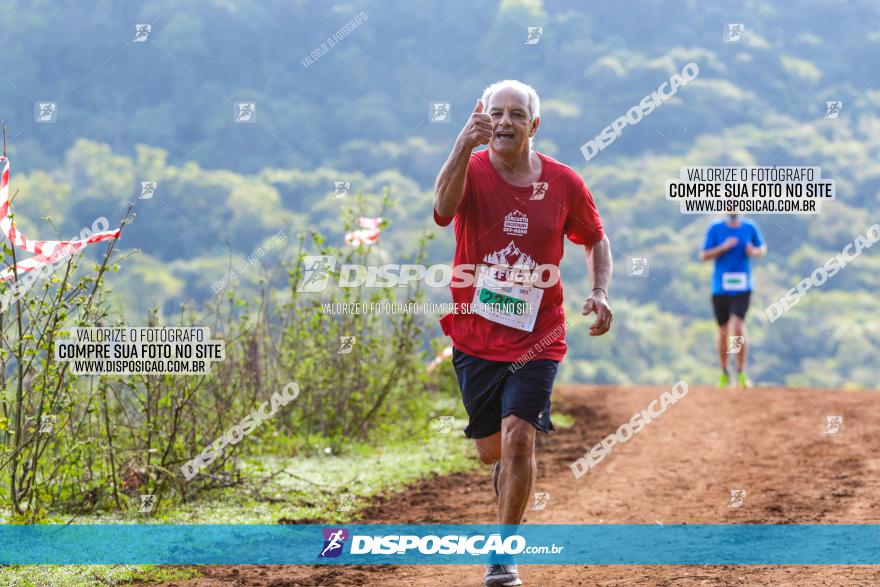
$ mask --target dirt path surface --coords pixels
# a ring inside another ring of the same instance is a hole
[[[526,523],[583,524],[772,523],[880,523],[880,396],[875,393],[786,389],[723,390],[696,388],[581,479],[575,480],[568,464],[659,396],[667,388],[580,386],[560,388],[554,392],[555,405],[577,418],[575,426],[539,440],[538,475],[534,490],[551,494],[546,510],[526,512]],[[520,566],[524,585],[644,586],[880,585],[880,566]],[[481,586],[482,566],[332,566],[320,567],[296,566],[223,566],[203,568],[204,578],[169,584],[191,587],[266,586]],[[404,492],[379,497],[361,522],[369,523],[494,523],[495,501],[488,467],[482,474],[443,476],[414,485]],[[837,434],[826,434],[826,416],[843,415],[843,424]],[[747,490],[742,507],[730,508],[730,489]]]

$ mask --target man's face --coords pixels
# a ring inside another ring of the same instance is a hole
[[[512,88],[506,88],[492,94],[487,105],[487,111],[493,123],[494,133],[488,147],[501,154],[513,154],[527,149],[530,137],[537,128],[539,120],[532,121],[528,105],[528,99],[526,95]]]

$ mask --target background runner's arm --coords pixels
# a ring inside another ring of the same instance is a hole
[[[761,257],[765,255],[767,251],[766,243],[764,241],[757,227],[755,227],[752,235],[751,242],[747,243],[745,250],[746,254],[750,257]]]
[[[700,251],[700,259],[704,261],[713,259],[723,254],[736,245],[738,241],[736,237],[730,236],[723,243],[715,247],[704,249]]]
[[[454,216],[464,196],[468,165],[472,150],[479,145],[488,144],[493,132],[493,127],[489,115],[483,113],[483,100],[478,100],[475,108],[468,121],[460,133],[449,157],[438,175],[435,186],[434,208],[438,215],[445,217]]]
[[[765,244],[759,246],[755,246],[750,243],[746,245],[745,253],[750,257],[761,257],[766,254],[767,248]]]

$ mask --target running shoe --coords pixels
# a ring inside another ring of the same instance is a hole
[[[484,579],[484,587],[499,587],[518,586],[523,584],[518,575],[517,566],[514,564],[488,564]]]
[[[730,381],[728,373],[724,372],[720,375],[718,387],[721,388],[727,388],[729,385]]]
[[[744,388],[750,388],[753,386],[751,381],[748,377],[744,371],[738,372],[738,386]]]

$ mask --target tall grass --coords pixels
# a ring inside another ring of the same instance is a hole
[[[325,447],[344,453],[347,443],[369,441],[387,431],[427,417],[426,386],[423,351],[424,318],[411,314],[331,314],[322,312],[322,303],[419,302],[423,296],[418,286],[375,290],[329,287],[322,293],[298,293],[305,254],[335,255],[339,263],[376,263],[374,247],[330,246],[324,236],[314,231],[298,239],[298,250],[275,266],[286,274],[286,287],[278,289],[268,279],[250,302],[229,291],[197,306],[182,306],[171,318],[154,311],[135,323],[109,311],[112,292],[105,291],[101,280],[107,270],[121,270],[112,260],[117,242],[109,244],[101,261],[85,272],[81,256],[70,258],[63,270],[17,300],[0,319],[0,476],[0,499],[8,511],[7,521],[29,523],[42,521],[50,511],[71,516],[114,510],[139,515],[140,495],[156,495],[155,514],[166,504],[189,500],[202,491],[241,483],[237,460],[242,453],[290,456]],[[74,376],[66,363],[54,360],[54,342],[68,337],[70,327],[123,326],[210,326],[212,337],[225,340],[225,358],[204,375],[150,375]],[[298,383],[301,395],[252,432],[247,441],[225,447],[216,460],[187,482],[179,468],[290,381]],[[350,231],[367,204],[358,197],[355,206],[344,213],[343,224]],[[340,337],[357,337],[350,353],[340,353]],[[426,237],[420,241],[413,262],[421,263],[425,256]],[[6,247],[7,261],[14,261],[15,252]],[[381,203],[382,212],[390,201],[387,192]]]

